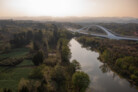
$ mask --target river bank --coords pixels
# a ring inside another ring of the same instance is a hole
[[[130,84],[126,79],[122,78],[112,71],[107,64],[102,63],[98,58],[99,57],[99,53],[94,51],[91,51],[91,50],[87,48],[83,48],[81,44],[74,39],[73,38],[70,42],[70,47],[72,55],[72,56],[71,60],[75,59],[81,64],[82,70],[88,74],[90,78],[91,82],[91,83],[87,92],[92,92],[90,91],[95,92],[137,92],[137,91],[134,87],[133,88]]]

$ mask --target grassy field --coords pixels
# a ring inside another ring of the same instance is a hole
[[[33,66],[33,65],[32,61],[28,60],[24,60],[24,61],[15,67],[0,67],[0,88],[9,88],[13,90],[15,91],[13,92],[17,91],[18,85],[18,84],[21,78],[22,79],[23,78],[28,79],[29,75],[30,74],[34,67],[23,67],[26,66]]]
[[[19,81],[23,78],[28,79],[29,75],[33,69],[34,67],[34,65],[31,60],[24,60],[24,61],[17,65],[13,67],[7,67],[9,66],[5,67],[0,67],[0,89],[3,88],[9,88],[13,90],[14,90],[14,92],[18,91],[17,90]],[[24,57],[29,53],[29,49],[25,48],[17,48],[19,49],[14,49],[12,50],[8,53],[2,54],[0,55],[0,59],[3,58],[9,57],[14,58],[20,58]]]
[[[30,60],[24,60],[23,62],[16,66],[19,66],[17,67],[24,66],[33,66],[34,65],[32,61]]]
[[[15,69],[11,69],[13,70],[6,73],[1,73],[0,76],[0,88],[9,88],[15,91],[17,91],[18,85],[19,82],[21,78],[23,78],[27,79],[29,75],[33,68],[13,68]]]
[[[19,58],[24,57],[27,53],[28,55],[29,49],[25,48],[17,48],[19,49],[14,49],[9,52],[10,53],[5,53],[0,55],[0,59],[8,57],[15,58]]]

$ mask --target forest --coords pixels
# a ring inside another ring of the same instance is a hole
[[[70,62],[71,53],[68,44],[69,41],[74,35],[63,27],[62,23],[50,22],[43,23],[32,21],[22,21],[4,20],[0,20],[0,92],[85,92],[88,87],[90,82],[89,77],[85,72],[81,71],[81,66],[78,61],[74,60]],[[69,24],[67,25],[71,25],[73,24]],[[79,26],[74,26],[77,27]]]

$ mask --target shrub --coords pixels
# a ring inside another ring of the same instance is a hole
[[[33,60],[34,65],[38,66],[39,65],[43,63],[44,57],[43,52],[42,51],[38,51],[34,56],[32,62]]]
[[[32,72],[31,71],[30,78],[37,79],[42,79],[43,77],[42,67],[39,67],[35,68]]]
[[[72,63],[75,69],[75,71],[78,70],[82,69],[81,68],[80,63],[75,60],[73,60]]]
[[[89,77],[86,73],[78,71],[79,72],[74,73],[72,77],[72,81],[74,89],[75,92],[85,92],[85,91],[89,85],[90,81]]]

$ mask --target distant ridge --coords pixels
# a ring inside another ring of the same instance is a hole
[[[1,17],[0,19],[5,20],[5,19],[20,20],[29,20],[40,21],[44,21],[42,22],[47,21],[53,21],[62,22],[66,22],[81,23],[138,23],[138,18],[126,17],[53,17],[47,16],[43,16],[41,17],[11,17],[13,18],[7,17]]]

